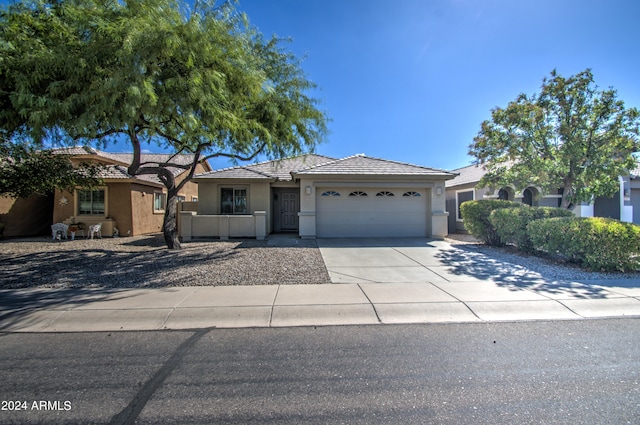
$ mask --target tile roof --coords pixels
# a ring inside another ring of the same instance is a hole
[[[450,172],[457,174],[455,178],[446,182],[444,186],[448,188],[468,184],[477,183],[483,177],[486,172],[484,166],[475,164],[453,170]]]
[[[369,157],[363,154],[352,156],[308,167],[295,173],[299,175],[391,175],[416,176],[428,176],[453,177],[451,173],[443,170],[384,159]]]
[[[199,179],[263,179],[279,181],[291,181],[292,177],[291,173],[318,164],[336,160],[334,158],[313,154],[308,154],[295,157],[287,158],[279,160],[267,161],[259,163],[239,166],[217,170],[195,176]]]
[[[128,172],[128,166],[133,160],[133,153],[111,153],[102,151],[86,146],[77,146],[75,147],[68,147],[51,149],[54,153],[74,156],[79,157],[85,156],[92,157],[96,159],[104,159],[107,164],[98,176],[103,179],[132,179],[144,181],[156,184],[162,184],[157,175],[146,174],[131,176]],[[171,163],[179,165],[187,165],[192,163],[193,159],[193,155],[155,154],[141,153],[141,163],[145,163],[151,166],[166,163]],[[168,167],[175,177],[187,171],[183,169],[175,167]]]

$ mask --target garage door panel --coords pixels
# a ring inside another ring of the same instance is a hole
[[[395,196],[374,196],[385,189],[337,188],[320,191],[317,198],[316,213],[317,237],[427,237],[427,221],[429,216],[427,205],[427,191],[411,189],[410,191],[417,191],[422,196],[416,197],[404,197],[401,195],[409,190],[398,189],[393,191]],[[348,194],[357,191],[368,192],[368,196],[348,196]],[[342,196],[321,196],[328,191],[338,192]]]

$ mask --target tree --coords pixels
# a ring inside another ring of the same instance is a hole
[[[265,40],[229,2],[216,7],[213,2],[197,1],[192,9],[175,0],[129,0],[121,2],[106,0],[38,0],[34,3],[16,3],[0,15],[2,27],[0,77],[7,79],[0,86],[0,104],[7,110],[0,113],[0,126],[10,137],[39,141],[47,138],[70,143],[107,143],[125,138],[131,143],[134,158],[128,169],[130,175],[152,174],[158,176],[168,190],[163,230],[168,248],[181,248],[175,224],[177,193],[193,176],[198,163],[209,158],[222,156],[239,160],[250,160],[260,155],[276,158],[312,150],[326,133],[326,115],[317,108],[318,101],[306,94],[316,86],[306,78],[296,57],[281,46],[282,40],[275,38]],[[142,163],[140,153],[145,142],[159,144],[175,153],[193,155],[193,162],[186,166],[169,160],[161,164]],[[187,170],[187,178],[177,184],[172,171],[176,168]]]
[[[26,198],[35,194],[45,195],[51,193],[56,189],[61,190],[72,190],[77,186],[92,187],[100,184],[100,173],[103,167],[93,164],[81,164],[74,166],[70,160],[69,156],[56,154],[49,150],[38,150],[22,144],[0,143],[0,195],[16,198]]]
[[[628,172],[636,166],[633,153],[639,151],[639,111],[633,107],[627,110],[614,89],[599,91],[594,82],[591,70],[586,70],[566,79],[553,70],[549,79],[545,77],[539,94],[531,96],[521,94],[505,108],[494,108],[491,113],[491,120],[484,121],[478,134],[469,148],[469,154],[475,157],[480,164],[485,164],[487,173],[479,183],[486,187],[497,187],[512,183],[519,191],[530,185],[539,186],[545,193],[556,193],[556,189],[562,188],[562,207],[569,208],[573,205],[600,196],[612,196],[619,188],[618,177]]]

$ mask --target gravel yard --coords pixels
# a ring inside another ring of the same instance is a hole
[[[331,282],[315,241],[290,238],[277,238],[271,241],[258,241],[250,239],[223,241],[202,241],[183,243],[184,250],[173,251],[166,249],[162,235],[84,240],[53,241],[49,238],[35,238],[0,241],[0,288],[55,287],[76,287],[136,288],[147,287],[245,285],[292,284],[318,284]]]
[[[475,264],[485,264],[486,268],[493,267],[496,275],[506,274],[521,275],[529,275],[534,274],[540,277],[556,280],[583,281],[587,280],[636,279],[640,282],[640,273],[600,272],[588,271],[575,265],[523,253],[510,246],[502,247],[491,247],[481,243],[468,234],[454,234],[448,236],[446,240],[454,246],[459,248],[466,253],[461,256],[456,256],[459,263],[455,266],[464,269],[472,270]]]
[[[76,288],[80,287],[129,288],[185,286],[213,286],[329,283],[330,279],[315,240],[301,240],[294,237],[273,237],[267,241],[248,239],[224,241],[212,240],[183,243],[184,250],[168,251],[160,234],[125,238],[108,238],[92,240],[56,241],[44,237],[0,241],[0,289],[38,287]],[[514,252],[508,248],[493,248],[479,244],[467,236],[451,235],[452,249],[441,253],[442,262],[463,273],[526,275],[536,274],[550,279],[567,280],[617,279],[622,278],[640,279],[640,273],[593,273],[572,266]]]

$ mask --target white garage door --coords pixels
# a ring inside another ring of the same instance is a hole
[[[429,200],[427,189],[355,188],[318,188],[316,203],[316,223],[317,237],[428,237]]]

